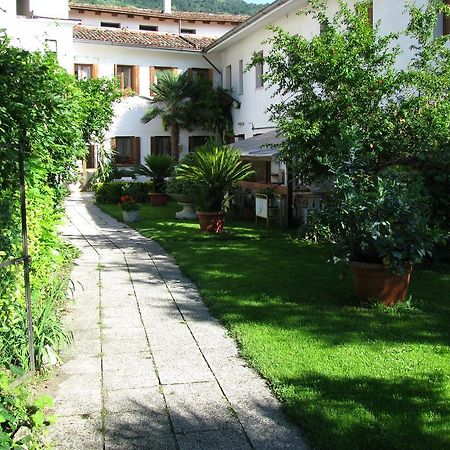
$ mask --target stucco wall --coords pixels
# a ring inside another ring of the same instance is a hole
[[[139,95],[149,97],[150,79],[150,66],[176,67],[183,72],[190,68],[211,68],[200,53],[186,53],[104,45],[100,44],[91,44],[75,43],[75,63],[97,64],[99,76],[114,77],[114,64],[139,65]],[[155,136],[170,136],[170,131],[164,131],[161,120],[157,118],[147,124],[142,124],[140,120],[149,102],[144,98],[136,96],[123,99],[116,107],[114,120],[107,135],[107,147],[109,143],[109,138],[116,136],[139,136],[141,141],[141,162],[150,151],[150,137]],[[188,149],[189,136],[201,136],[211,134],[200,129],[189,132],[183,129],[180,136],[180,141],[185,153]]]

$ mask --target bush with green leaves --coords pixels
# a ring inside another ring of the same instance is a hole
[[[193,190],[197,205],[200,211],[209,212],[214,212],[223,211],[225,204],[237,183],[246,179],[254,173],[249,163],[245,163],[241,161],[239,152],[226,146],[215,143],[210,143],[204,146],[199,147],[188,162],[179,164],[176,169],[176,179],[183,181],[187,181],[193,184],[194,188]]]
[[[382,260],[386,257],[393,264],[407,257],[416,260],[417,253],[427,252],[432,241],[421,247],[419,243],[414,244],[415,250],[408,250],[411,238],[408,227],[417,231],[421,237],[427,227],[431,235],[436,227],[449,237],[450,135],[450,57],[449,36],[438,36],[435,31],[439,16],[443,13],[450,14],[450,7],[439,0],[429,0],[421,6],[410,3],[405,11],[409,16],[409,26],[400,33],[381,34],[379,24],[371,25],[368,19],[369,2],[363,0],[355,9],[342,0],[338,12],[331,18],[327,13],[327,1],[312,0],[302,14],[311,15],[324,31],[311,39],[273,27],[274,36],[268,40],[273,49],[264,56],[254,55],[253,63],[265,63],[267,67],[264,76],[267,86],[273,88],[284,100],[271,106],[269,110],[271,117],[284,139],[279,146],[280,157],[303,183],[314,182],[333,177],[331,167],[341,167],[352,158],[350,145],[336,145],[336,139],[350,134],[357,135],[359,151],[356,157],[368,180],[362,185],[355,179],[345,181],[355,185],[355,196],[360,208],[378,205],[379,211],[371,211],[372,224],[387,240],[383,243],[392,247],[381,251]],[[417,171],[430,197],[426,223],[416,213],[414,208],[406,209],[406,204],[415,204],[417,189],[413,186],[410,199],[405,186],[394,177],[386,177],[388,168],[401,166]],[[395,230],[379,229],[381,222],[398,223],[400,219],[405,221],[405,248],[399,249],[399,237],[394,239]],[[404,57],[399,42],[400,38],[408,39],[412,44],[409,64],[401,63],[400,57]],[[340,191],[343,175],[335,180],[335,190],[343,195],[337,202],[350,200],[346,192]],[[386,203],[388,192],[403,202],[390,209]],[[369,225],[370,218],[361,213],[359,217],[361,229]],[[350,221],[357,221],[357,209],[352,209],[354,215]],[[403,253],[398,258],[394,252]],[[398,217],[393,216],[397,207]]]
[[[7,36],[0,34],[0,151],[0,261],[18,258],[22,253],[21,225],[18,162],[18,145],[22,144],[25,154],[25,178],[27,201],[28,242],[31,259],[31,290],[37,367],[41,366],[47,344],[56,349],[59,343],[68,339],[62,330],[59,318],[64,305],[71,261],[75,255],[74,250],[59,240],[57,229],[63,215],[62,200],[67,192],[67,183],[74,179],[77,159],[82,159],[86,150],[86,139],[100,135],[109,120],[108,105],[102,105],[104,112],[95,113],[96,95],[104,98],[105,89],[111,94],[106,96],[111,103],[114,98],[114,86],[100,81],[87,93],[80,83],[57,63],[56,56],[51,53],[31,52],[11,46]],[[0,367],[12,364],[28,369],[28,352],[25,297],[23,282],[23,269],[20,265],[0,269]]]
[[[53,417],[48,417],[45,413],[45,408],[52,406],[53,402],[51,398],[47,396],[42,396],[32,400],[26,388],[20,385],[16,386],[12,385],[12,374],[8,372],[0,370],[0,449],[20,449],[39,450],[47,447],[43,439],[46,427],[53,421]]]
[[[350,150],[350,156],[347,161],[334,163],[324,161],[333,177],[333,190],[325,208],[314,215],[310,222],[310,232],[315,238],[331,241],[335,246],[334,261],[348,262],[353,261],[384,264],[394,273],[402,273],[408,264],[421,262],[426,255],[431,255],[432,248],[441,235],[429,226],[430,209],[430,198],[425,188],[422,175],[416,170],[399,166],[387,168],[376,176],[368,175],[364,158],[359,157],[362,149],[355,143]]]
[[[95,198],[97,203],[116,204],[119,202],[122,195],[130,195],[139,202],[148,202],[148,194],[153,191],[153,182],[132,182],[110,181],[112,182],[98,183],[95,187]]]

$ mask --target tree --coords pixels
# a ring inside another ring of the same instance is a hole
[[[171,136],[171,155],[174,160],[178,160],[179,151],[180,129],[184,128],[189,130],[195,122],[194,118],[195,116],[192,112],[192,102],[190,101],[195,92],[195,87],[193,81],[187,72],[181,74],[170,71],[162,71],[158,76],[158,83],[153,86],[154,96],[149,107],[141,119],[143,123],[147,123],[156,118],[161,117],[165,130],[170,128]]]
[[[274,36],[268,40],[273,48],[267,56],[254,55],[253,64],[264,62],[268,67],[263,78],[284,100],[269,107],[269,114],[285,140],[279,147],[281,158],[306,182],[329,177],[330,160],[338,164],[348,160],[350,147],[340,144],[350,130],[356,136],[361,148],[359,155],[368,175],[376,176],[391,165],[407,165],[421,171],[430,191],[432,182],[435,207],[445,210],[450,182],[450,49],[446,45],[449,36],[436,36],[435,31],[438,15],[443,13],[450,14],[450,8],[438,0],[431,0],[423,7],[409,6],[410,24],[404,32],[380,36],[378,23],[373,28],[368,19],[368,2],[362,2],[353,10],[342,0],[339,11],[331,19],[326,16],[326,2],[322,0],[310,0],[310,7],[303,13],[311,15],[321,24],[322,33],[311,39],[289,33],[278,28],[272,28]],[[406,36],[413,42],[411,63],[405,68],[398,68],[398,58],[401,52],[398,42],[399,36]],[[449,211],[445,217],[435,215],[435,220],[448,227]]]

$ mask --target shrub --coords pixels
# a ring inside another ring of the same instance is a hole
[[[96,186],[95,194],[96,202],[110,204],[117,204],[120,202],[120,198],[124,195],[130,195],[138,202],[148,202],[148,193],[153,191],[153,182],[118,182],[114,181],[112,182],[101,183]]]
[[[0,371],[0,449],[25,449],[36,450],[44,448],[43,435],[45,428],[49,425],[53,418],[45,416],[44,409],[52,405],[53,401],[50,397],[44,396],[38,398],[32,401],[26,389],[21,386],[13,387],[11,374],[5,371]]]

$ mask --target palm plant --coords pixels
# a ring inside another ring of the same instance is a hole
[[[136,169],[136,173],[148,176],[153,179],[155,192],[160,193],[164,192],[165,188],[165,178],[169,177],[172,171],[173,161],[171,157],[164,155],[147,155],[145,158],[145,165],[141,165]]]
[[[187,72],[180,74],[169,71],[162,71],[158,76],[158,83],[152,87],[154,95],[150,105],[141,119],[142,123],[147,123],[160,116],[166,130],[170,128],[171,136],[171,155],[174,160],[178,160],[180,133],[180,129],[184,128],[189,130],[194,121],[195,114],[191,114],[191,102],[189,101],[195,93],[195,84]]]
[[[194,186],[194,190],[199,209],[206,212],[214,212],[223,210],[228,196],[237,182],[245,180],[254,173],[249,163],[243,163],[240,159],[240,153],[237,151],[226,146],[215,143],[211,143],[199,148],[198,148],[189,162],[180,164],[176,170],[176,179],[192,182]]]

